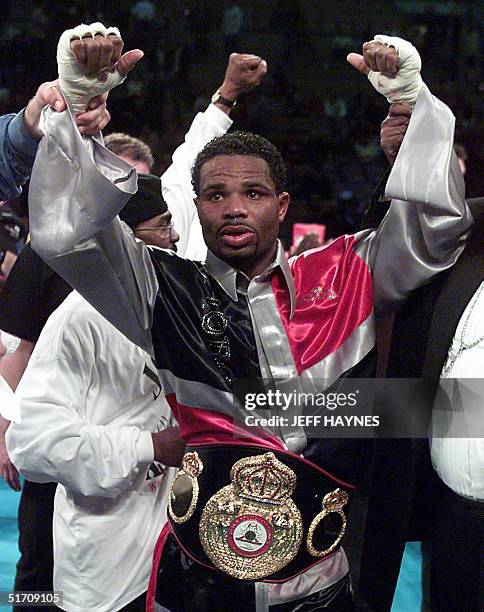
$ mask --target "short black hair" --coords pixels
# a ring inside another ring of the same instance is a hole
[[[248,132],[236,131],[212,139],[200,152],[196,158],[192,170],[192,185],[197,196],[200,196],[200,179],[201,169],[204,164],[211,159],[217,156],[226,155],[244,155],[258,157],[266,161],[269,168],[271,178],[274,182],[276,193],[278,194],[286,190],[286,167],[280,152],[273,144],[263,137]]]

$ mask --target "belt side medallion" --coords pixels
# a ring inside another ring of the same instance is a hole
[[[264,578],[283,568],[296,556],[302,540],[303,530],[301,514],[291,497],[296,485],[296,474],[276,457],[272,451],[264,454],[241,459],[233,465],[230,473],[231,484],[222,488],[208,500],[202,512],[199,529],[200,539],[205,552],[217,568],[235,578],[255,580]]]
[[[315,557],[323,557],[328,555],[334,551],[341,541],[346,530],[347,520],[342,508],[347,504],[349,498],[347,493],[343,490],[338,488],[333,491],[325,495],[322,502],[322,511],[318,513],[311,523],[309,527],[306,539],[306,547],[309,553]],[[314,544],[313,540],[316,528],[322,523],[324,519],[328,519],[332,513],[337,515],[337,517],[330,517],[339,520],[340,525],[335,527],[332,525],[325,528],[326,535],[333,539],[332,543],[327,543],[324,549],[317,549]]]
[[[171,485],[168,498],[168,511],[171,518],[175,523],[180,524],[187,522],[191,517],[195,511],[199,494],[199,490],[198,477],[203,470],[203,464],[197,452],[189,452],[184,455],[181,467]]]

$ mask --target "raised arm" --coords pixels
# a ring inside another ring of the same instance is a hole
[[[376,89],[392,103],[407,103],[413,107],[407,129],[386,185],[385,194],[393,200],[388,212],[377,230],[357,233],[356,253],[372,268],[375,308],[379,314],[393,309],[401,303],[413,289],[427,282],[435,275],[453,265],[463,249],[472,220],[464,198],[464,182],[453,151],[454,118],[449,108],[431,94],[420,78],[420,58],[415,48],[408,42],[395,37],[378,36],[363,46],[363,55],[350,54],[348,61],[367,76]]]
[[[40,128],[44,136],[40,144],[33,171],[30,192],[30,213],[32,246],[50,266],[73,286],[131,340],[147,351],[151,351],[151,308],[158,288],[146,247],[133,239],[130,231],[115,217],[136,190],[136,173],[131,167],[109,151],[96,139],[82,137],[76,126],[74,108],[81,113],[93,95],[102,95],[124,80],[127,73],[143,55],[137,50],[122,54],[122,42],[116,29],[105,29],[100,23],[80,26],[63,34],[58,46],[59,86],[69,105],[67,112],[57,113],[48,108],[43,111]]]
[[[173,217],[174,225],[180,237],[177,247],[178,254],[189,259],[205,260],[207,249],[203,238],[200,224],[193,200],[195,196],[191,184],[191,168],[198,153],[211,139],[223,135],[233,124],[229,116],[233,107],[242,95],[256,88],[261,82],[267,71],[267,63],[258,56],[234,53],[230,55],[223,82],[212,97],[212,102],[205,112],[197,115],[185,137],[184,141],[176,150],[173,156],[173,163],[161,177],[163,194]]]

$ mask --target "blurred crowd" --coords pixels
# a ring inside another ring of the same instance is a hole
[[[300,1],[219,0],[207,3],[196,0],[160,3],[147,0],[118,4],[81,0],[65,3],[26,0],[21,3],[5,2],[0,41],[2,54],[9,59],[0,68],[0,114],[21,108],[33,93],[36,84],[56,75],[55,46],[60,32],[78,22],[116,23],[122,32],[127,49],[139,47],[146,53],[122,96],[115,91],[110,96],[111,123],[106,131],[126,131],[150,145],[155,157],[154,173],[161,175],[169,166],[172,152],[179,145],[195,113],[205,108],[216,86],[215,75],[220,74],[230,51],[257,53],[269,61],[269,73],[263,85],[239,104],[232,114],[238,128],[265,135],[281,149],[289,168],[289,191],[294,195],[291,211],[280,233],[286,249],[291,245],[294,222],[325,224],[327,238],[357,230],[374,188],[387,166],[378,144],[379,125],[386,112],[383,99],[376,102],[365,87],[358,88],[344,57],[381,30],[409,39],[421,50],[425,78],[435,93],[450,106],[456,116],[456,140],[465,147],[469,172],[466,177],[467,197],[475,197],[484,191],[479,169],[484,161],[482,109],[482,26],[477,8],[471,2],[388,2],[383,9],[380,2],[367,2],[360,16],[357,9],[343,16],[341,11]],[[26,217],[24,201],[14,204],[13,210],[21,217]],[[432,61],[437,52],[449,56],[437,67]],[[425,74],[425,66],[432,66],[431,74]]]

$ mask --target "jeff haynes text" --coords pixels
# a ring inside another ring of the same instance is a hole
[[[349,416],[345,415],[296,415],[289,417],[275,415],[265,418],[251,414],[244,417],[245,425],[251,427],[315,427],[319,426],[328,427],[379,427],[379,416],[375,415],[362,415],[358,416],[354,415]]]

